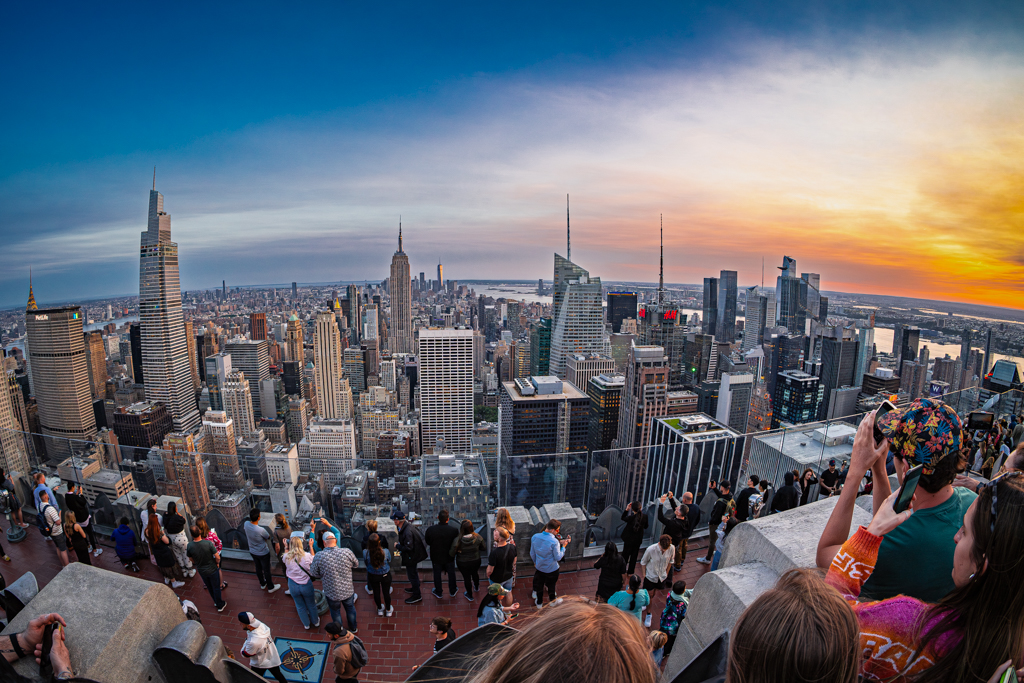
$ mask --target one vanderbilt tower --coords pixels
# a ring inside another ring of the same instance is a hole
[[[182,313],[177,244],[171,241],[170,217],[163,209],[163,195],[155,190],[155,171],[154,186],[150,194],[148,221],[148,230],[141,234],[139,315],[143,373],[147,400],[163,402],[172,416],[174,431],[195,432],[201,420],[198,410],[192,381]]]

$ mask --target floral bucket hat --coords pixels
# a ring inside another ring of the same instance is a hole
[[[890,411],[878,419],[877,426],[889,441],[890,450],[904,460],[925,466],[925,473],[930,473],[942,458],[960,452],[962,440],[963,424],[956,412],[944,402],[929,398],[920,398],[903,409]]]

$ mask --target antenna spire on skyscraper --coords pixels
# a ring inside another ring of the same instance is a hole
[[[566,259],[571,261],[571,238],[570,233],[569,210],[569,195],[567,192],[567,250]]]
[[[37,304],[35,300],[34,295],[32,281],[32,276],[31,265],[30,267],[30,291],[28,300],[27,305],[27,310],[38,310]]]
[[[152,188],[155,192],[155,184],[156,170],[156,166],[154,166],[153,177],[153,188]]]
[[[663,256],[663,215],[660,213],[660,256],[659,279],[658,304],[660,309],[663,302],[664,283],[663,274],[663,267],[664,263]]]
[[[401,253],[403,252],[402,241],[402,230],[401,215],[400,218],[399,226],[398,247],[398,252]]]

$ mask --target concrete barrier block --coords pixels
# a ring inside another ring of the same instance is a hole
[[[725,568],[759,562],[768,566],[778,575],[792,568],[815,567],[815,557],[818,541],[839,498],[829,498],[794,509],[742,523],[734,528],[727,538],[719,568]],[[859,507],[855,507],[849,536],[860,525],[870,524],[871,515]]]
[[[176,596],[167,586],[75,562],[65,568],[33,598],[0,635],[23,631],[32,618],[52,612],[60,613],[67,622],[67,644],[78,676],[100,683],[147,683],[166,680],[150,656],[164,639],[185,617]],[[30,680],[39,680],[39,667],[32,658],[23,658],[15,664],[16,671]]]

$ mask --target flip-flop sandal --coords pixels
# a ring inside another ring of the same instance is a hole
[[[53,669],[50,657],[53,641],[53,636],[54,624],[47,624],[44,628],[41,646],[40,667],[40,677],[45,681],[50,681],[53,676]]]

